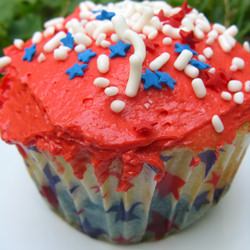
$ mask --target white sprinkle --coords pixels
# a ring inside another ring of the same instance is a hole
[[[204,54],[206,58],[210,59],[213,55],[214,53],[212,49],[213,48],[208,47],[203,50],[203,54]]]
[[[206,57],[203,55],[198,55],[198,60],[202,62],[206,62]]]
[[[112,43],[113,42],[117,42],[119,39],[117,34],[113,33],[110,38],[111,38]]]
[[[166,35],[167,35],[172,38],[174,39],[178,39],[181,38],[180,33],[180,29],[175,28],[168,24],[165,24],[162,29],[162,32]]]
[[[38,62],[41,63],[46,60],[46,55],[45,57],[44,53],[40,53],[37,59]]]
[[[85,46],[86,45],[80,44],[78,45],[74,48],[75,52],[79,53],[83,52],[86,48]]]
[[[211,68],[207,71],[210,72],[208,73],[215,74],[216,70],[214,67],[212,68]]]
[[[243,85],[241,81],[235,80],[231,80],[230,82],[229,80],[228,87],[227,85],[229,91],[232,92],[237,92],[241,90],[242,90],[242,85]]]
[[[236,25],[233,25],[229,27],[225,32],[226,33],[229,35],[233,37],[237,35],[239,30],[238,29]]]
[[[103,40],[100,44],[100,46],[104,48],[108,48],[111,44],[109,41],[105,40]]]
[[[73,36],[76,43],[77,44],[81,44],[86,46],[87,47],[91,45],[92,43],[92,39],[87,35],[83,33],[75,33]]]
[[[83,33],[84,31],[83,27],[81,23],[78,19],[74,18],[70,20],[66,23],[65,27],[67,28],[68,32],[72,33],[73,34],[79,33]]]
[[[149,7],[144,7],[142,12],[142,16],[140,18],[135,24],[134,26],[133,24],[133,30],[137,31],[135,32],[140,32],[145,25],[149,23],[152,18],[154,14],[152,9]]]
[[[234,72],[238,70],[238,67],[235,65],[231,65],[230,67],[230,71],[233,71]]]
[[[110,107],[112,111],[116,113],[120,113],[125,107],[125,102],[120,100],[115,100],[111,103]]]
[[[213,25],[213,29],[217,31],[217,32],[221,34],[225,32],[226,29],[225,26],[224,26],[220,24],[216,23]]]
[[[152,26],[156,28],[158,30],[160,30],[162,27],[161,20],[160,22],[159,17],[155,16],[153,16],[150,22]]]
[[[232,47],[229,42],[224,35],[220,35],[218,39],[220,45],[223,51],[227,53],[231,51],[232,49]]]
[[[51,27],[46,28],[44,32],[43,33],[44,37],[48,37],[54,35],[55,33],[55,27],[51,26]]]
[[[22,49],[24,45],[24,41],[21,39],[14,39],[14,43],[13,41],[15,47],[20,50],[22,50]]]
[[[245,65],[245,61],[241,58],[237,57],[234,57],[232,60],[232,65],[235,65],[237,69],[241,70],[244,69]]]
[[[109,87],[105,88],[104,93],[108,96],[114,96],[118,94],[119,90],[118,88],[113,86],[114,87]]]
[[[150,104],[149,103],[145,103],[144,106],[147,110],[148,109],[150,108]]]
[[[232,97],[231,93],[227,92],[228,91],[223,91],[221,94],[221,98],[226,101],[230,101],[232,98]]]
[[[209,39],[210,38],[212,38],[216,39],[218,36],[219,35],[217,31],[215,30],[211,30],[208,34]]]
[[[236,104],[243,104],[244,100],[244,93],[242,92],[238,92],[234,94],[233,99]]]
[[[212,45],[215,41],[216,38],[212,37],[208,37],[207,41],[206,39],[206,44],[208,45]]]
[[[192,20],[188,17],[184,17],[182,20],[181,25],[182,23],[182,25],[185,29],[186,30],[190,31],[194,30],[194,24]]]
[[[197,25],[194,30],[194,34],[197,39],[201,40],[205,38],[205,34],[204,33]]]
[[[35,32],[32,37],[32,42],[33,44],[37,44],[40,43],[43,37],[43,34],[40,32]]]
[[[62,17],[57,17],[55,18],[54,18],[45,22],[44,25],[45,28],[48,28],[52,26],[55,26],[64,22],[64,18]]]
[[[250,43],[247,41],[245,41],[243,45],[244,50],[250,53]]]
[[[246,92],[250,92],[250,81],[249,80],[245,82],[245,90]]]
[[[109,86],[110,82],[109,79],[102,77],[99,77],[95,78],[95,79],[93,83],[94,85],[101,88],[105,88]]]
[[[195,67],[192,65],[188,64],[185,68],[184,73],[185,71],[185,74],[191,78],[196,78],[199,74],[199,69]]]
[[[159,31],[155,30],[153,31],[148,35],[148,39],[151,40],[155,39],[157,37],[158,33],[158,32]]]
[[[214,115],[212,118],[212,124],[214,128],[217,133],[222,133],[224,130],[224,126],[222,122],[222,121],[218,115]]]
[[[172,39],[170,37],[167,37],[163,38],[162,42],[164,45],[168,45],[172,44]]]
[[[97,68],[100,73],[107,73],[109,71],[110,65],[110,61],[108,56],[104,54],[102,54],[98,56],[97,61]]]
[[[59,61],[63,61],[67,59],[68,57],[68,51],[69,51],[67,47],[61,46],[60,47],[54,50],[54,59]]]
[[[174,66],[177,70],[181,71],[185,69],[185,67],[186,67],[193,56],[193,53],[191,51],[187,50],[183,50],[176,60],[174,64]]]
[[[43,48],[44,48],[44,51],[50,53],[48,52],[52,52],[55,49],[60,45],[60,40],[64,38],[65,36],[66,38],[66,33],[61,31],[61,32],[58,33],[45,44]]]
[[[170,54],[166,52],[163,53],[152,61],[149,65],[149,68],[154,71],[159,69],[164,65],[167,63],[170,58]]]
[[[4,57],[0,57],[0,69],[4,68],[5,67],[11,63],[12,59],[11,58],[7,56],[2,56]]]
[[[193,80],[192,83],[192,87],[197,98],[202,99],[206,96],[206,88],[202,79],[198,78],[197,78]]]
[[[96,40],[95,44],[96,42],[96,45],[100,45],[101,42],[105,39],[106,39],[107,35],[105,33],[101,33],[97,36]]]

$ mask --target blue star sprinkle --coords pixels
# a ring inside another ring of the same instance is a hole
[[[35,44],[30,47],[29,48],[25,48],[25,55],[23,57],[23,61],[26,61],[31,62],[36,53],[36,46]]]
[[[90,60],[92,58],[96,56],[96,53],[90,49],[89,49],[85,50],[85,51],[78,54],[78,60],[82,62],[88,63]]]
[[[49,164],[46,164],[44,170],[43,170],[46,177],[47,177],[49,184],[49,185],[54,192],[56,191],[56,184],[60,182],[60,178],[56,175],[54,176],[51,171],[50,168]]]
[[[153,87],[160,90],[162,89],[162,85],[160,84],[158,76],[153,72],[151,70],[147,69],[146,70],[146,71],[143,75],[142,73],[142,78],[144,86],[144,89],[147,90],[152,87]]]
[[[134,203],[128,211],[126,211],[124,205],[123,201],[120,201],[120,203],[116,205],[113,205],[107,212],[107,213],[114,212],[116,213],[115,221],[117,222],[120,221],[129,221],[137,219],[139,219],[139,217],[133,213],[137,206],[138,206],[142,203],[140,202],[138,202]]]
[[[159,81],[161,84],[165,84],[166,85],[172,90],[174,90],[175,84],[176,86],[176,81],[168,74],[163,72],[157,71],[156,72],[157,76],[159,77]]]
[[[71,33],[69,32],[68,32],[66,37],[62,39],[61,40],[61,41],[65,47],[69,47],[67,48],[73,49],[74,45],[74,39]]]
[[[109,12],[105,10],[101,10],[99,15],[96,16],[96,19],[99,20],[111,20],[115,15],[115,13],[113,12]]]
[[[206,178],[209,173],[211,169],[215,163],[217,159],[216,152],[213,150],[207,150],[199,154],[199,157],[204,164],[205,164],[205,176]]]
[[[110,54],[110,58],[121,57],[125,57],[128,50],[130,49],[131,45],[123,42],[119,40],[116,44],[109,46],[110,52],[111,52]]]
[[[189,46],[191,45],[185,44],[176,43],[175,46],[175,51],[176,53],[180,53],[184,50],[188,50],[192,52],[194,56],[195,55],[198,55],[198,53]]]
[[[195,200],[193,205],[197,211],[201,209],[202,206],[209,203],[209,199],[208,201],[207,196],[209,192],[207,191],[206,191],[202,193],[197,196]]]
[[[88,68],[87,67],[87,65],[85,64],[74,64],[73,66],[66,71],[66,75],[67,74],[69,75],[69,79],[71,80],[78,76],[83,76],[84,74],[84,69]]]
[[[102,235],[106,235],[107,234],[103,229],[99,228],[94,228],[90,223],[87,218],[85,218],[81,226],[82,231],[88,235],[94,238],[97,238]]]
[[[188,62],[193,66],[201,70],[205,70],[206,69],[211,68],[211,66],[207,64],[197,60],[193,59]]]

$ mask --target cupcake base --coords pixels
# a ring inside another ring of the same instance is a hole
[[[89,164],[82,180],[77,179],[72,172],[72,167],[62,157],[55,157],[45,152],[40,152],[35,148],[23,148],[25,152],[25,161],[29,171],[40,192],[57,214],[79,230],[91,237],[100,239],[119,244],[128,244],[146,241],[158,240],[169,234],[182,230],[192,224],[205,214],[212,206],[216,204],[229,188],[248,146],[248,137],[247,128],[243,127],[238,133],[232,145],[225,145],[219,149],[207,149],[198,153],[186,148],[182,148],[164,151],[160,154],[165,167],[165,174],[162,180],[157,183],[154,178],[156,174],[154,167],[145,163],[142,172],[133,181],[133,187],[126,192],[117,192],[118,180],[112,174],[101,187],[95,175],[93,166]],[[114,161],[109,168],[114,172],[120,168],[120,162]]]

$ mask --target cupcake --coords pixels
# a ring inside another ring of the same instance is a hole
[[[211,24],[204,15],[184,2],[182,6],[174,8],[162,1],[142,2],[123,1],[106,5],[96,5],[91,2],[82,2],[68,18],[58,17],[46,22],[42,32],[36,32],[29,41],[14,39],[14,44],[4,50],[5,56],[0,59],[1,73],[5,76],[1,79],[0,92],[0,128],[2,140],[17,146],[39,191],[52,209],[74,227],[92,237],[120,244],[126,244],[159,239],[171,233],[179,231],[194,223],[216,204],[228,190],[248,146],[250,111],[250,43],[238,44],[235,38],[238,31],[236,26],[225,27],[218,23]]]

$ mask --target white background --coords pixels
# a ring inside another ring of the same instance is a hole
[[[134,250],[218,250],[250,250],[250,149],[242,164],[240,170],[232,186],[230,191],[218,205],[200,221],[188,229],[181,233],[171,236],[167,239],[152,243],[145,243],[128,247],[111,245],[110,244],[93,240],[80,233],[68,225],[50,211],[40,196],[30,178],[25,168],[21,158],[14,147],[6,145],[0,141],[0,246],[0,250],[105,250],[121,250],[125,249]]]

